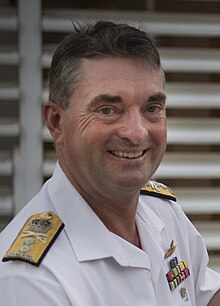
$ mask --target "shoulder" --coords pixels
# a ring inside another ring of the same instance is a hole
[[[42,260],[62,230],[64,226],[63,222],[60,219],[54,212],[50,211],[46,211],[31,215],[18,229],[17,225],[13,230],[14,240],[10,247],[6,251],[1,259],[3,262],[10,261],[21,261],[29,263],[35,266],[39,266]]]
[[[172,190],[170,188],[163,184],[158,182],[152,181],[149,180],[145,186],[141,188],[140,194],[147,195],[159,198],[170,200],[176,202],[176,197]]]

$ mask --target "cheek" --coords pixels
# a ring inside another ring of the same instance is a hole
[[[161,123],[159,123],[154,127],[153,134],[154,139],[157,144],[158,145],[163,146],[161,145],[166,145],[167,137],[167,130],[166,121],[165,119],[161,121],[159,122]]]
[[[99,120],[97,114],[93,113],[89,113],[85,112],[80,114],[80,118],[78,118],[77,126],[80,135],[81,134],[88,133],[88,131],[95,129],[99,130],[97,129],[101,128],[99,126]]]
[[[70,130],[72,126],[72,134],[70,131],[66,140],[68,143],[68,141],[72,143],[73,149],[74,150],[78,152],[78,154],[87,155],[92,154],[92,151],[96,150],[96,149],[102,142],[103,127],[102,129],[95,121],[94,122],[92,117],[88,118],[88,116],[85,120],[83,119],[73,123],[69,128]]]
[[[60,149],[61,149],[68,154],[72,154],[78,151],[78,147],[80,144],[80,139],[77,134],[77,124],[74,120],[74,119],[67,118],[63,121],[62,130],[62,141],[60,144]]]
[[[100,119],[96,114],[90,114],[88,115],[82,116],[76,125],[78,124],[77,129],[77,133],[79,138],[80,136],[81,141],[85,143],[89,146],[97,147],[100,145],[104,145],[105,142],[108,138],[111,133],[112,127],[109,125],[104,125],[102,121]]]

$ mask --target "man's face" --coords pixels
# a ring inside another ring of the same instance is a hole
[[[73,184],[89,191],[100,190],[116,192],[128,188],[139,189],[153,175],[161,161],[166,145],[166,130],[165,97],[163,90],[163,77],[161,71],[154,70],[142,62],[136,60],[120,58],[106,58],[100,59],[83,60],[80,84],[76,87],[70,100],[70,106],[61,113],[61,131],[62,135],[57,143],[63,169],[68,171],[68,175]]]

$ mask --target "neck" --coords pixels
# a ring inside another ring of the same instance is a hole
[[[96,199],[92,197],[86,193],[82,194],[82,195],[93,210],[109,230],[110,231],[131,243],[137,247],[141,249],[141,245],[138,232],[136,225],[136,213],[139,193],[133,198],[125,196],[127,198],[120,197],[120,199],[116,201],[113,201],[103,197],[101,201]]]
[[[79,184],[72,175],[71,171],[61,162],[62,167],[69,180],[86,201],[91,208],[110,231],[126,240],[131,243],[140,248],[141,246],[135,220],[139,194],[139,188],[121,188],[121,186],[118,187],[118,190],[110,190],[108,186],[105,190],[94,188],[94,186],[87,186],[87,189],[83,188],[83,184]]]

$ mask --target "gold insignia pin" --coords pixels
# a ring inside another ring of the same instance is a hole
[[[182,298],[185,298],[187,294],[187,292],[186,287],[182,287],[184,288],[181,288],[181,294]]]
[[[173,239],[170,244],[170,245],[169,249],[165,252],[164,257],[166,259],[172,255],[175,251],[176,249],[176,244],[175,246]]]
[[[181,288],[181,295],[184,300],[185,298],[185,302],[187,302],[189,299],[188,293],[186,287],[182,287],[184,288]]]

